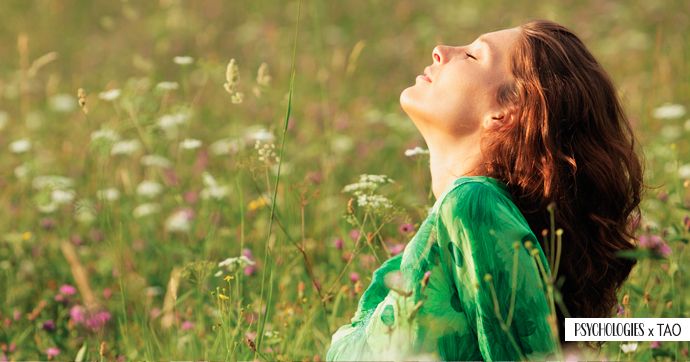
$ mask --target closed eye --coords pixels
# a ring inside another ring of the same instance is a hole
[[[467,56],[475,60],[478,60],[476,58],[468,53],[466,53]]]

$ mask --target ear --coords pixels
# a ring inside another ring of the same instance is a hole
[[[493,112],[487,115],[484,122],[484,128],[488,130],[496,130],[506,126],[510,126],[512,124],[516,121],[516,110],[514,106],[506,107]]]

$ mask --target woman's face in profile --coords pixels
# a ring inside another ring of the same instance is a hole
[[[496,93],[500,85],[511,80],[508,65],[509,48],[521,36],[518,28],[504,30],[485,34],[467,46],[437,46],[433,51],[433,64],[424,69],[424,75],[417,76],[415,85],[403,90],[400,99],[402,107],[419,128],[421,124],[425,128],[431,127],[444,132],[459,136],[477,131],[483,121],[502,111],[496,102]]]

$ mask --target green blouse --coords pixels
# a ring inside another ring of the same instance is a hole
[[[326,360],[415,360],[424,359],[463,360],[521,360],[517,346],[528,360],[553,359],[558,348],[546,318],[549,313],[544,282],[535,260],[530,256],[524,244],[528,240],[532,242],[545,269],[549,268],[544,253],[509,192],[508,186],[492,178],[474,176],[458,178],[448,187],[431,208],[428,216],[403,252],[387,260],[373,273],[372,282],[359,301],[358,308],[350,324],[340,327],[333,336]],[[509,335],[502,328],[496,313],[490,283],[494,288],[500,315],[508,327]],[[516,288],[512,319],[508,324],[513,284]],[[516,273],[514,269],[515,251],[513,244],[519,240]],[[486,273],[491,274],[489,283]]]

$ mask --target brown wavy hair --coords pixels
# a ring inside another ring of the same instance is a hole
[[[491,142],[483,147],[488,175],[509,184],[517,204],[540,241],[543,251],[548,250],[540,235],[551,227],[548,205],[555,205],[555,226],[564,229],[560,262],[555,280],[565,277],[560,290],[567,313],[557,306],[559,335],[563,346],[577,347],[577,342],[564,342],[564,316],[584,318],[611,317],[617,302],[617,293],[637,261],[615,257],[617,251],[634,249],[633,232],[629,225],[633,216],[638,213],[643,185],[643,164],[636,151],[636,140],[611,79],[580,39],[569,29],[552,21],[534,20],[520,25],[521,35],[509,53],[509,66],[513,81],[501,86],[497,95],[499,105],[515,108],[515,121],[491,132],[487,140]],[[584,346],[600,353],[603,342],[586,342]]]

